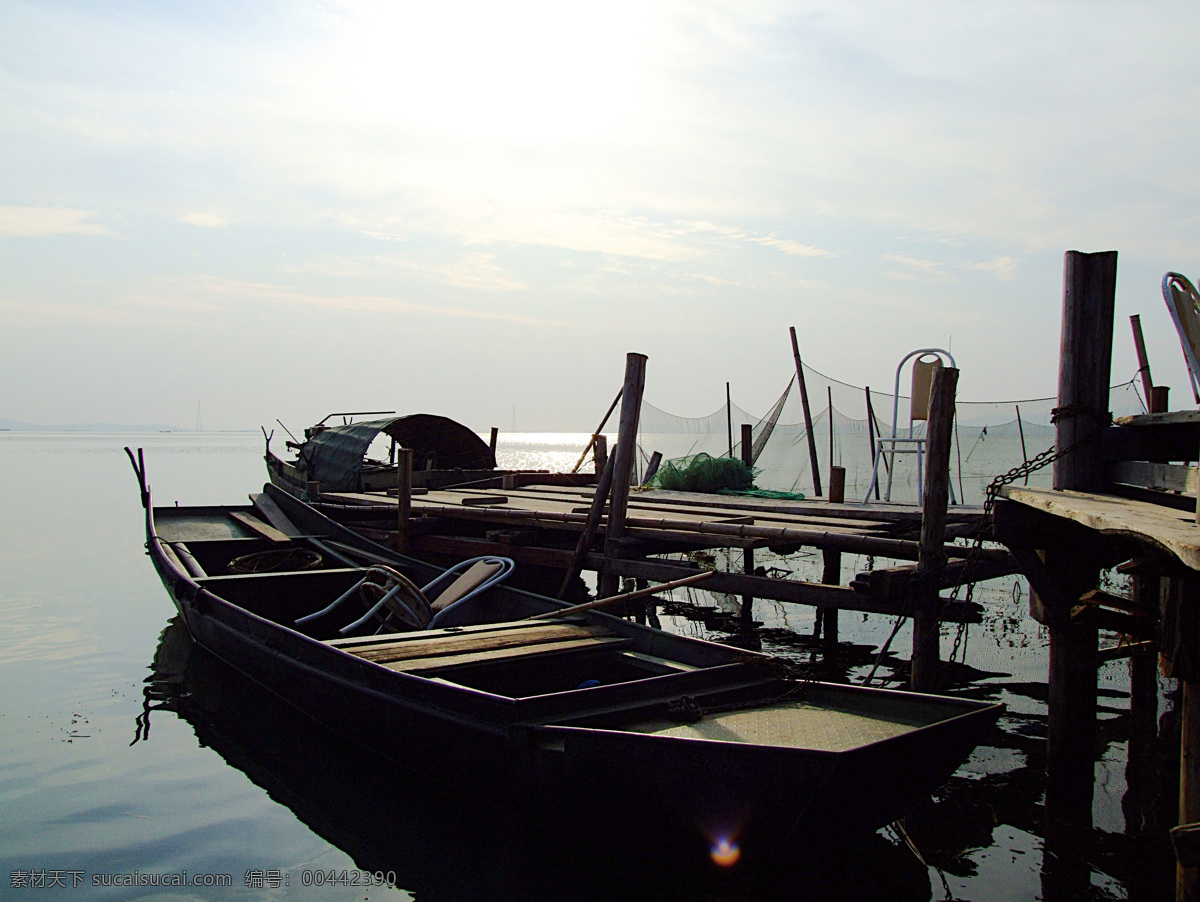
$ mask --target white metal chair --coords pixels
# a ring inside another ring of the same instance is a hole
[[[370,607],[361,617],[338,630],[343,635],[359,627],[373,617],[380,619],[380,631],[385,627],[394,630],[398,624],[409,630],[436,629],[446,613],[506,579],[516,566],[511,559],[497,556],[485,556],[465,560],[447,570],[424,587],[418,587],[400,572],[383,565],[372,566],[362,578],[332,603],[321,610],[297,619],[295,623],[300,625],[328,614],[356,593],[361,594]],[[375,599],[366,593],[374,593]]]
[[[1163,276],[1162,287],[1163,296],[1176,327],[1187,364],[1195,401],[1200,404],[1200,311],[1200,293],[1186,277],[1178,273],[1168,272]]]
[[[879,465],[886,460],[887,478],[884,500],[889,502],[895,469],[895,455],[900,454],[915,454],[917,461],[918,497],[923,497],[923,474],[926,437],[913,435],[916,421],[928,421],[933,374],[947,362],[952,368],[956,366],[954,359],[948,351],[936,348],[926,348],[910,352],[901,361],[896,370],[893,398],[892,433],[890,437],[877,437],[872,476],[863,503],[868,502],[879,480]],[[898,435],[899,393],[901,373],[906,363],[914,358],[911,370],[910,413],[907,437]],[[956,502],[952,484],[950,490],[952,504]]]

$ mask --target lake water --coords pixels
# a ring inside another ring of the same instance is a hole
[[[0,537],[0,897],[15,899],[544,899],[670,897],[645,871],[610,867],[603,873],[515,827],[485,803],[419,782],[321,730],[191,646],[144,551],[143,518],[123,445],[143,445],[156,504],[237,504],[264,482],[261,438],[255,434],[185,433],[137,435],[0,433],[0,459],[7,474]],[[949,671],[959,692],[1004,701],[1009,709],[992,743],[980,748],[930,804],[907,819],[907,833],[926,861],[923,865],[889,830],[799,874],[779,874],[761,888],[688,887],[688,898],[923,899],[1158,899],[1170,897],[1174,868],[1161,831],[1173,822],[1172,753],[1178,754],[1177,726],[1165,679],[1158,723],[1139,729],[1129,721],[1126,662],[1107,663],[1101,671],[1101,746],[1096,763],[1095,830],[1047,844],[1042,823],[1047,637],[1027,616],[1027,588],[1016,578],[981,586],[975,597],[987,606],[986,622],[963,635],[947,626],[942,654],[961,653]],[[765,649],[833,678],[862,681],[892,630],[891,618],[843,614],[838,659],[823,663],[809,608],[758,601],[755,611]],[[663,628],[707,638],[724,639],[737,611],[736,598],[688,591],[660,611]],[[501,464],[569,469],[582,449],[582,436],[514,436],[501,437]],[[880,663],[884,680],[907,655],[911,639],[904,627]],[[764,564],[816,578],[820,557],[797,555]],[[369,871],[394,872],[396,887],[355,885]],[[880,563],[847,554],[846,574]],[[865,492],[864,461],[853,470]],[[971,465],[988,469],[975,448]]]

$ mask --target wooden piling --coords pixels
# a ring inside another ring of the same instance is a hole
[[[592,444],[594,448],[595,472],[598,477],[604,470],[608,460],[608,456],[607,437],[602,433],[598,433],[592,436]]]
[[[1153,388],[1153,382],[1145,346],[1139,315],[1131,315],[1130,320],[1139,368],[1138,373],[1141,378],[1145,398],[1148,407],[1151,403],[1151,396]]]
[[[1078,549],[1062,544],[1046,549],[1046,568],[1061,589],[1056,600],[1046,599],[1050,640],[1046,812],[1051,819],[1083,827],[1091,826],[1096,735],[1097,626],[1072,617],[1072,608],[1083,592],[1096,587],[1100,568]],[[1109,421],[1109,392],[1115,301],[1117,252],[1086,254],[1071,250],[1065,254],[1058,404],[1055,413],[1057,451],[1065,454],[1053,463],[1053,488],[1065,490],[1102,491],[1105,484],[1104,462],[1100,453],[1100,438]]]
[[[828,654],[836,650],[839,638],[839,617],[837,608],[825,607],[817,609],[817,616],[820,621],[825,653]],[[841,585],[841,551],[826,548],[822,551],[823,565],[822,582],[831,585]],[[829,502],[834,503],[843,503],[845,496],[845,468],[840,466],[831,466],[829,484]]]
[[[397,462],[398,490],[397,494],[398,512],[398,526],[397,549],[401,554],[410,554],[412,549],[411,520],[412,479],[413,465],[413,451],[408,448],[397,448]]]
[[[614,456],[610,511],[606,530],[604,551],[606,558],[619,557],[618,547],[625,530],[626,512],[631,483],[631,477],[635,456],[640,409],[644,387],[647,356],[637,353],[628,353],[624,385],[623,385],[618,439]],[[618,575],[607,569],[599,575],[599,596],[604,597],[618,593]]]
[[[822,496],[822,492],[815,436],[813,432],[812,419],[802,363],[798,345],[795,327],[789,328],[802,405],[806,432],[808,441],[809,453],[815,496]]]
[[[956,389],[959,371],[951,367],[941,367],[935,371],[931,390],[929,416],[927,423],[923,506],[919,556],[915,578],[918,584],[913,594],[913,648],[911,662],[911,686],[914,691],[935,692],[940,688],[940,639],[939,616],[940,597],[934,581],[923,578],[945,565],[946,558],[943,548],[949,493],[949,473]]]
[[[489,448],[493,465],[496,463],[496,453],[498,442],[498,427],[491,427],[490,432]]]
[[[753,428],[751,424],[741,424],[741,459],[748,468],[753,465]],[[753,595],[746,594],[741,596],[740,621],[740,626],[743,633],[753,628]],[[746,575],[751,577],[754,573],[754,549],[746,547],[743,551],[743,568]]]

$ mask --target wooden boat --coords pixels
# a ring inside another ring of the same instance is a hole
[[[138,463],[149,553],[191,634],[199,644],[319,722],[410,769],[539,807],[549,818],[566,811],[624,847],[640,832],[661,852],[712,868],[748,867],[779,850],[879,828],[899,818],[945,781],[991,731],[1003,705],[803,680],[778,659],[640,626],[595,610],[553,619],[566,604],[498,584],[442,612],[435,629],[373,635],[373,619],[342,634],[365,610],[355,600],[330,608],[378,564],[390,566],[420,585],[436,579],[439,568],[404,558],[340,526],[273,485],[242,507],[154,507]],[[250,555],[279,558],[279,570],[244,572]]]
[[[304,442],[288,441],[286,446],[296,452],[296,458],[287,462],[271,452],[271,436],[266,434],[265,460],[270,481],[294,496],[316,501],[321,492],[394,492],[397,486],[396,448],[406,448],[413,452],[412,486],[416,489],[436,489],[453,485],[502,488],[504,477],[523,476],[573,485],[589,484],[596,478],[591,474],[571,476],[540,470],[503,470],[496,467],[495,449],[466,426],[447,417],[429,414],[413,414],[354,422],[345,414],[343,424],[325,425],[332,415],[304,431]],[[381,436],[390,440],[386,458],[369,456],[374,442]]]
[[[678,874],[660,863],[648,870],[628,855],[615,862],[578,845],[579,829],[562,830],[538,817],[536,809],[518,817],[496,805],[487,793],[461,791],[405,770],[325,729],[194,643],[177,615],[161,634],[147,683],[138,736],[151,740],[150,717],[167,708],[190,725],[201,745],[215,752],[288,809],[313,832],[348,854],[361,871],[380,875],[419,898],[526,902],[533,899],[570,899],[579,902],[628,902],[686,897],[697,902],[730,899],[729,887],[709,874]],[[929,871],[910,852],[875,833],[840,846],[836,853],[756,874],[755,898],[789,897],[800,884],[809,898],[914,900],[930,898]],[[328,874],[293,865],[292,885],[316,882]]]

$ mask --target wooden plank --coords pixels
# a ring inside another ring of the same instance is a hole
[[[1190,569],[1200,570],[1200,529],[1194,521],[1194,515],[1155,504],[1107,495],[1066,490],[1053,490],[1009,485],[1002,488],[1001,496],[1009,500],[1081,524],[1102,533],[1129,537],[1158,547],[1171,553]]]
[[[461,505],[470,506],[507,505],[510,499],[504,495],[464,495],[460,500]]]
[[[367,647],[390,644],[400,641],[409,642],[421,642],[436,641],[446,637],[460,637],[468,634],[491,633],[517,629],[524,630],[536,625],[558,626],[563,624],[549,621],[509,621],[500,623],[480,624],[404,633],[393,633],[323,640],[323,644],[346,650],[353,647]]]
[[[1195,496],[1200,486],[1200,477],[1195,466],[1188,466],[1163,463],[1136,461],[1118,461],[1109,465],[1108,477],[1112,482],[1123,483],[1142,488],[1167,490],[1186,493]]]
[[[569,624],[555,624],[549,628],[517,629],[460,635],[447,635],[424,641],[398,641],[360,646],[344,646],[344,650],[363,658],[381,663],[465,654],[497,649],[530,646],[569,639],[574,640],[612,635],[611,631],[596,627],[587,627]]]
[[[263,522],[252,515],[238,511],[230,511],[229,516],[237,522],[258,535],[276,544],[286,544],[292,542],[292,538],[278,529]]]
[[[268,494],[251,494],[249,498],[254,506],[271,525],[287,536],[292,538],[301,537],[303,533],[286,515],[274,500]]]
[[[722,592],[738,595],[749,594],[757,598],[870,613],[902,615],[902,606],[893,604],[882,604],[849,588],[800,581],[719,572],[704,584],[703,591]],[[697,568],[658,560],[619,560],[612,561],[612,568],[617,574],[664,582],[685,577],[697,572]],[[982,607],[974,603],[957,602],[943,607],[942,621],[980,623]],[[594,568],[603,561],[602,555],[592,554],[587,560]]]
[[[451,668],[489,663],[514,658],[534,658],[579,651],[596,651],[625,648],[633,644],[631,639],[619,637],[587,637],[540,644],[531,646],[527,645],[509,648],[498,648],[485,651],[440,657],[389,662],[382,664],[389,669],[409,673],[440,671]]]
[[[1172,425],[1200,425],[1200,410],[1184,410],[1161,413],[1153,413],[1134,415],[1114,418],[1113,423],[1120,426],[1149,426]]]

